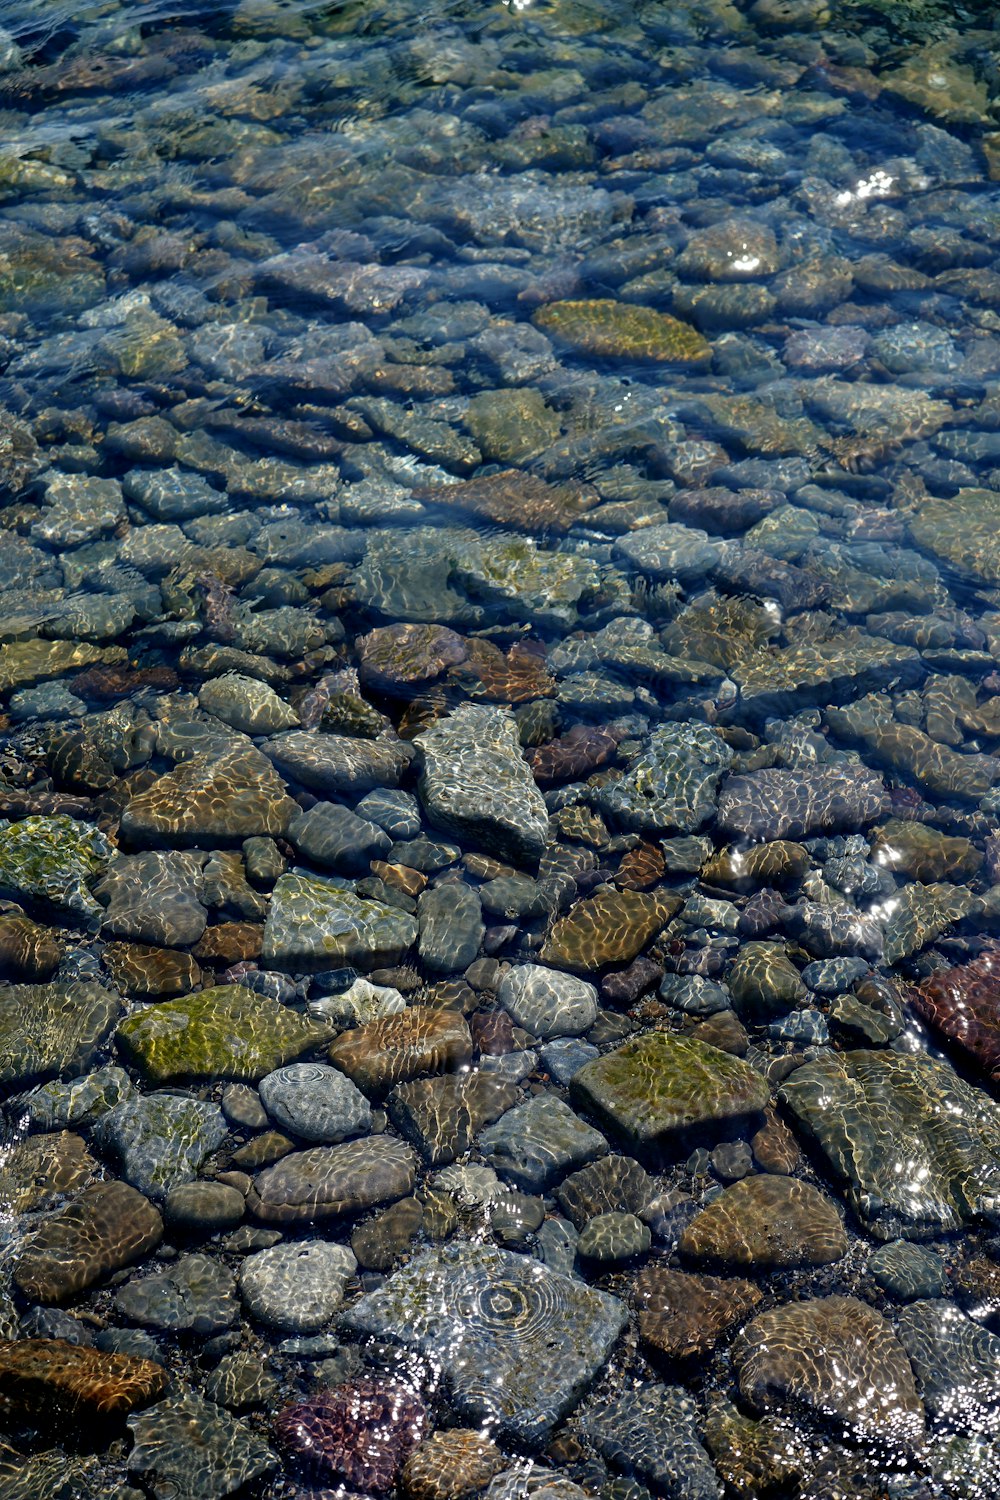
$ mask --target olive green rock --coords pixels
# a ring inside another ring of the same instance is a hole
[[[611,299],[554,302],[534,313],[533,322],[547,334],[581,352],[601,357],[689,364],[706,363],[711,357],[711,346],[693,327],[649,307],[620,303]]]
[[[296,972],[337,967],[347,963],[366,970],[398,963],[416,940],[419,931],[416,918],[399,909],[376,900],[363,899],[354,893],[352,882],[295,871],[281,876],[275,885],[265,925],[262,955],[266,967]]]
[[[54,907],[71,914],[91,929],[97,929],[104,911],[89,890],[90,883],[114,858],[116,851],[106,836],[91,824],[81,823],[66,815],[42,816],[28,816],[19,822],[0,826],[0,893]]]
[[[586,1064],[573,1077],[570,1091],[578,1104],[598,1117],[636,1150],[681,1147],[688,1138],[705,1134],[724,1135],[764,1109],[770,1094],[767,1082],[743,1061],[706,1043],[661,1032],[652,1032],[632,1040],[615,1051]]]
[[[118,1046],[151,1084],[160,1085],[178,1081],[230,1079],[254,1082],[331,1037],[328,1028],[254,992],[235,985],[221,985],[131,1014],[118,1028]]]
[[[110,1035],[120,1009],[118,994],[92,983],[49,984],[0,986],[0,1087],[24,1086],[54,1077],[76,1078],[87,1070]]]

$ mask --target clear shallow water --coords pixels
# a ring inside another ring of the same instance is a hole
[[[815,5],[178,6],[0,7],[0,584],[0,964],[0,1078],[5,1094],[0,1496],[91,1496],[126,1483],[155,1496],[369,1493],[599,1496],[987,1497],[995,1488],[997,1254],[997,678],[1000,490],[997,37],[988,7]]]

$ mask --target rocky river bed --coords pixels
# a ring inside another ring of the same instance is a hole
[[[28,3],[0,5],[0,1500],[330,1500],[991,1500],[1000,1484],[1000,36],[993,5],[922,0],[455,0]]]

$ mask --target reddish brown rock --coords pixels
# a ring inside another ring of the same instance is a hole
[[[655,884],[662,878],[665,868],[665,859],[662,851],[658,846],[644,842],[624,855],[615,876],[615,883],[620,889],[643,890]]]
[[[193,956],[200,962],[218,967],[225,967],[240,961],[258,959],[262,950],[264,929],[262,924],[236,921],[207,927],[201,938],[192,950]]]
[[[802,1163],[802,1156],[793,1132],[770,1104],[766,1111],[765,1124],[752,1136],[751,1145],[755,1159],[763,1171],[783,1175],[791,1175]]]
[[[427,1414],[422,1402],[403,1386],[363,1378],[332,1390],[325,1390],[281,1412],[275,1424],[275,1437],[284,1450],[311,1478],[337,1480],[363,1492],[381,1494],[390,1490],[405,1459],[419,1445],[427,1425]]]
[[[576,902],[567,915],[554,924],[541,950],[541,961],[557,967],[584,974],[616,964],[626,964],[636,957],[653,937],[664,928],[681,905],[681,898],[671,891],[648,893],[603,887],[595,896]]]
[[[121,1418],[156,1399],[166,1388],[168,1377],[164,1368],[152,1361],[119,1354],[106,1354],[59,1339],[28,1339],[20,1342],[0,1344],[0,1416],[9,1421],[28,1420],[32,1426],[59,1427],[66,1423],[104,1423]]]
[[[127,994],[142,998],[167,998],[188,993],[201,983],[201,969],[192,954],[180,951],[130,943],[107,943],[101,958],[118,988]]]
[[[619,737],[607,728],[577,724],[564,735],[534,749],[529,760],[535,780],[542,785],[562,781],[583,779],[612,759],[616,751]]]
[[[329,1059],[366,1092],[382,1093],[396,1083],[405,1082],[422,1074],[457,1069],[470,1061],[473,1049],[472,1037],[463,1016],[452,1010],[415,1006],[406,1011],[376,1020],[342,1033],[330,1047]]]
[[[515,643],[506,654],[490,642],[482,639],[470,639],[467,644],[469,653],[468,660],[462,667],[454,669],[451,675],[458,680],[468,680],[473,696],[492,702],[515,704],[555,695],[556,682],[546,668],[544,652],[534,649],[530,643]]]
[[[970,963],[935,972],[918,986],[908,988],[907,997],[916,1013],[974,1061],[994,1081],[1000,1080],[1000,947],[991,947]]]

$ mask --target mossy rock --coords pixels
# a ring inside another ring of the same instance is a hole
[[[532,318],[536,325],[552,337],[580,352],[604,358],[684,364],[705,364],[711,359],[711,346],[695,328],[653,308],[620,303],[611,299],[555,302],[539,309]]]
[[[254,1082],[330,1038],[329,1028],[240,986],[226,985],[212,988],[132,1014],[118,1027],[118,1046],[154,1086],[183,1081],[229,1079]]]

